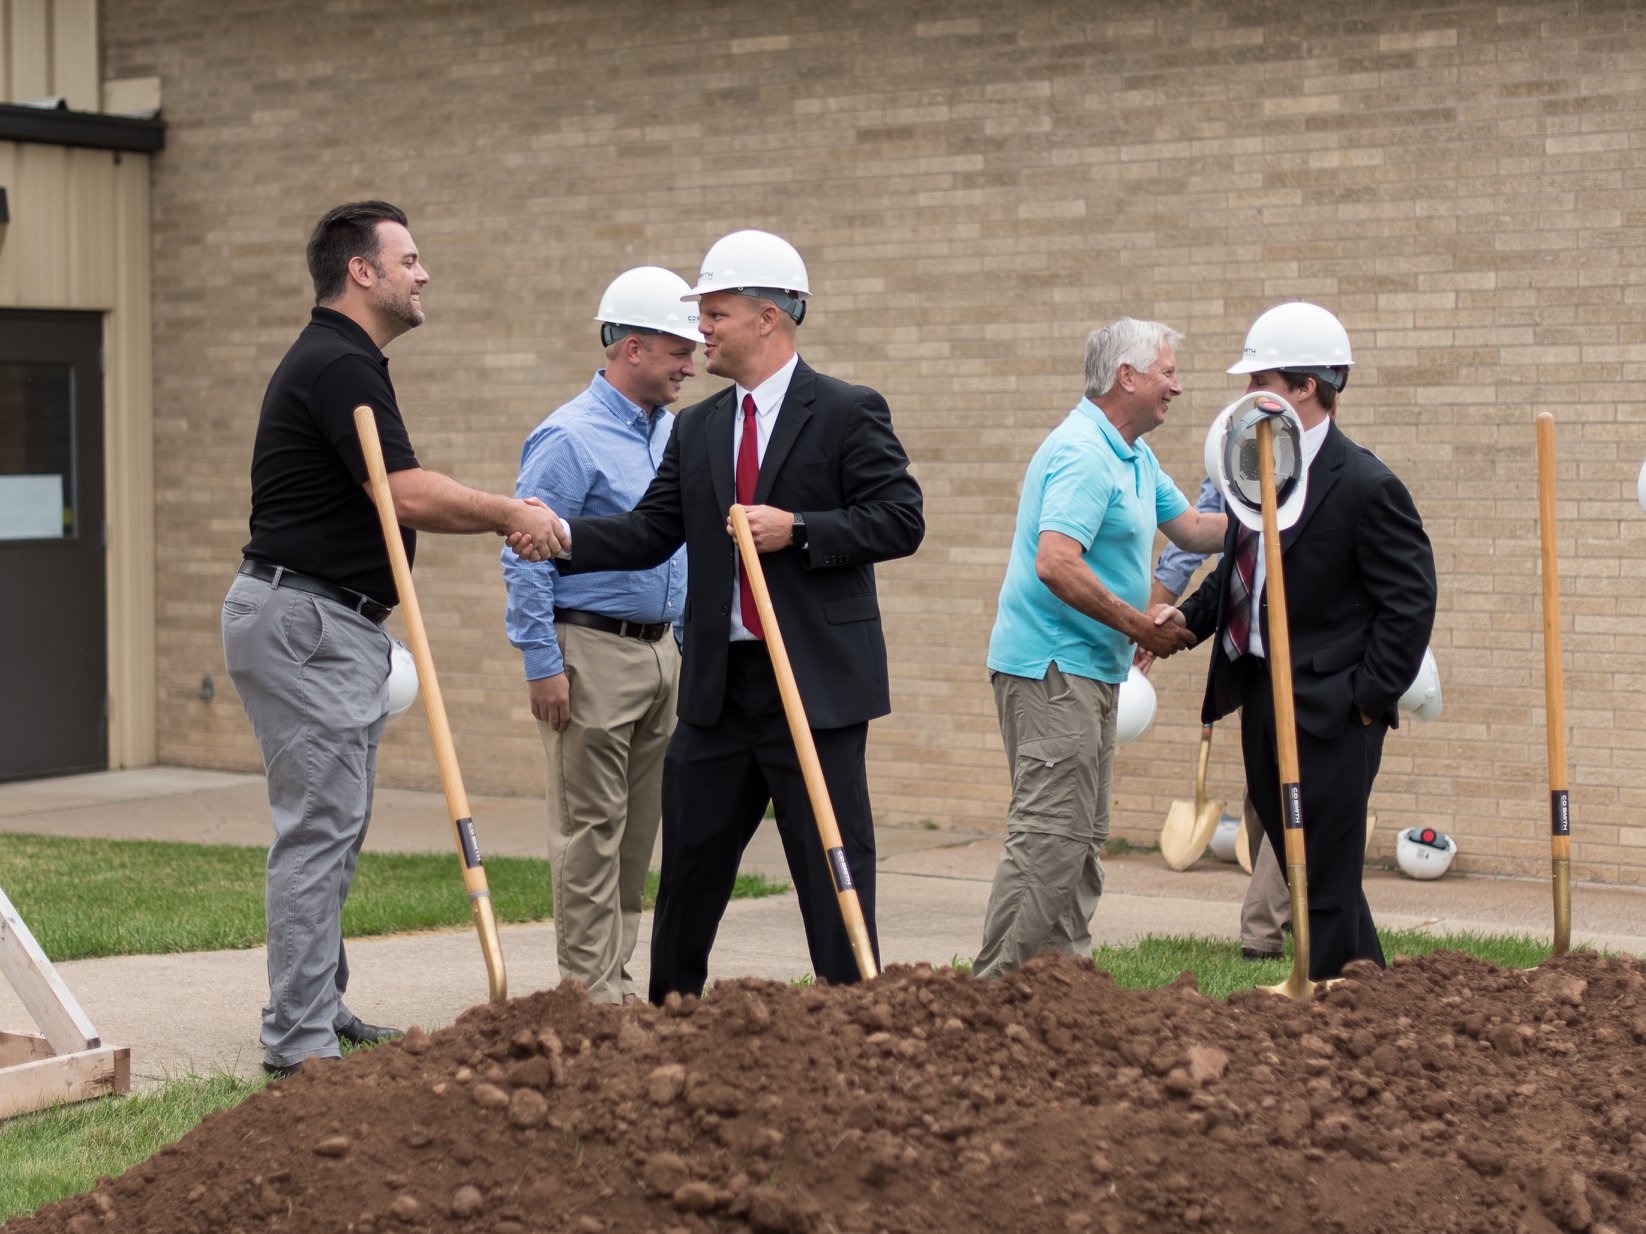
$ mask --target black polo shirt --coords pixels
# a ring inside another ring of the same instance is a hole
[[[316,306],[309,323],[274,372],[265,394],[255,437],[252,464],[251,540],[243,548],[245,556],[361,592],[387,605],[397,604],[398,597],[375,506],[364,489],[368,476],[353,417],[354,408],[364,403],[373,407],[388,472],[418,467],[387,371],[388,361],[361,326],[339,312]],[[415,531],[400,529],[409,561],[415,554]]]

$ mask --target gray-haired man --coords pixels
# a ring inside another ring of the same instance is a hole
[[[1162,629],[1145,616],[1153,539],[1157,526],[1175,545],[1210,553],[1222,543],[1227,517],[1194,511],[1141,438],[1164,422],[1170,401],[1179,393],[1173,345],[1182,335],[1159,323],[1123,318],[1089,335],[1085,358],[1086,396],[1044,440],[1027,470],[987,660],[1013,783],[1007,836],[996,872],[975,972],[992,978],[1016,969],[1040,951],[1090,952],[1089,922],[1103,887],[1099,848],[1108,838],[1117,690],[1131,664],[1134,643],[1161,657],[1192,645],[1192,640],[1157,637]]]

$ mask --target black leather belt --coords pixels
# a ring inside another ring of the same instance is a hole
[[[670,628],[670,624],[665,622],[646,624],[617,619],[597,613],[581,610],[562,609],[557,607],[553,612],[556,621],[653,643],[659,641]]]
[[[238,570],[239,574],[270,583],[275,588],[285,587],[330,600],[360,614],[376,624],[383,624],[393,609],[365,595],[329,582],[248,558],[244,559]]]

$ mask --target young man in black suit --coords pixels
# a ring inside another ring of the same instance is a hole
[[[1301,420],[1307,480],[1304,506],[1296,523],[1281,533],[1300,770],[1301,809],[1306,845],[1312,981],[1336,977],[1352,959],[1384,960],[1362,886],[1367,805],[1388,730],[1398,725],[1398,701],[1418,671],[1434,620],[1437,587],[1432,550],[1409,492],[1385,464],[1338,429],[1334,416],[1352,361],[1347,333],[1333,313],[1312,304],[1290,303],[1261,315],[1249,331],[1243,358],[1228,372],[1249,375],[1248,392],[1267,391],[1290,402]],[[1181,620],[1202,641],[1214,634],[1202,718],[1208,724],[1240,708],[1244,762],[1249,792],[1275,852],[1284,852],[1274,711],[1267,656],[1268,620],[1261,533],[1251,534],[1257,548],[1248,599],[1230,608],[1230,583],[1245,536],[1232,518],[1221,562],[1181,609],[1162,608],[1156,620]]]
[[[875,588],[873,564],[914,553],[924,534],[922,498],[881,394],[814,372],[796,353],[795,336],[810,294],[804,264],[791,245],[770,233],[742,230],[710,247],[696,289],[707,371],[735,383],[679,415],[657,475],[632,513],[570,523],[572,546],[561,572],[646,568],[667,559],[682,542],[689,548],[678,722],[664,762],[662,878],[653,926],[649,998],[659,1004],[671,992],[700,994],[707,976],[709,951],[731,893],[741,854],[772,803],[797,892],[816,977],[836,984],[858,978],[758,618],[729,530],[728,507],[744,504],[835,810],[848,865],[874,941],[875,848],[864,761],[868,722],[890,711],[886,653]]]

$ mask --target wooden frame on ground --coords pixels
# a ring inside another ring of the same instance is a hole
[[[0,1119],[57,1104],[130,1091],[130,1048],[106,1046],[6,896],[0,888],[0,968],[43,1034],[0,1031]]]

